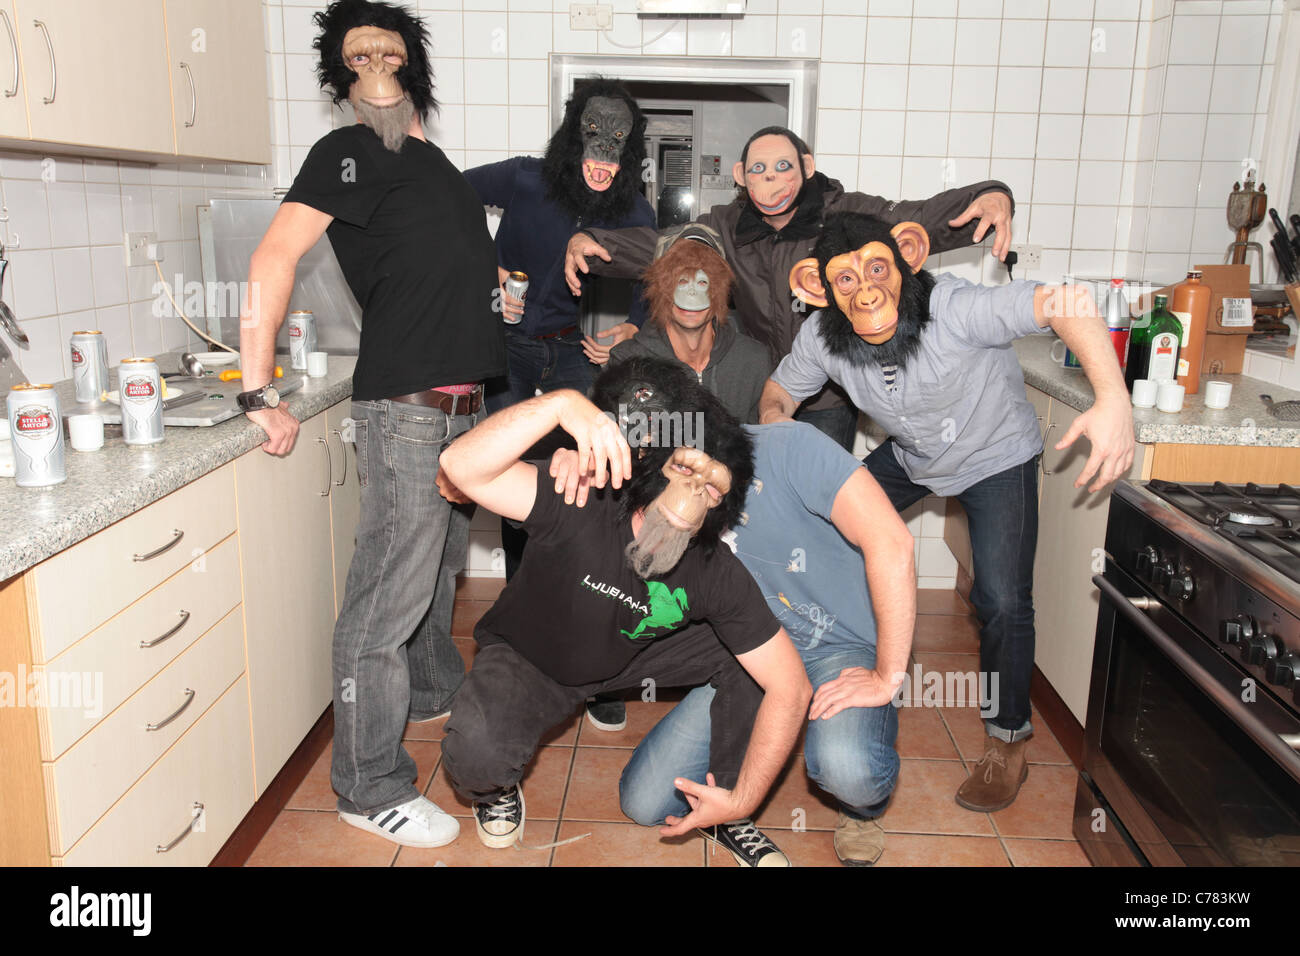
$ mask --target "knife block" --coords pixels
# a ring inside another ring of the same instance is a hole
[[[1291,305],[1293,315],[1300,319],[1300,282],[1296,282],[1283,288]]]

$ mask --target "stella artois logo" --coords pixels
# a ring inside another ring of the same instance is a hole
[[[79,366],[84,364],[85,360],[83,353],[77,346],[73,345],[71,347],[71,361],[74,366]]]
[[[27,436],[33,436],[42,434],[54,429],[54,417],[51,409],[44,406],[32,405],[19,409],[14,421],[14,431]]]
[[[128,380],[123,390],[124,398],[135,400],[147,400],[153,398],[156,393],[156,388],[153,382],[149,378],[141,376]]]
[[[295,324],[290,326],[289,331],[289,336],[292,338],[298,338],[302,337],[303,331],[301,326]]]

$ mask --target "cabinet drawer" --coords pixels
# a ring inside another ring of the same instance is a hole
[[[47,706],[40,710],[42,760],[54,760],[240,603],[240,574],[237,537],[231,535],[199,561],[191,563],[46,665]],[[54,692],[54,688],[83,688],[82,695]],[[141,647],[142,642],[156,642],[151,647]],[[94,688],[88,700],[84,689]]]
[[[35,597],[33,656],[36,662],[47,662],[99,625],[235,531],[235,513],[233,468],[227,465],[182,488],[36,566],[30,574]]]
[[[51,847],[55,854],[65,851],[181,736],[244,671],[242,614],[235,609],[198,641],[57,760],[43,765],[51,809]]]
[[[57,866],[200,866],[208,864],[253,804],[251,740],[247,683],[242,676],[143,778],[62,858],[54,858]],[[156,849],[182,837],[171,850],[161,853]],[[197,803],[204,807],[200,816],[194,816]]]

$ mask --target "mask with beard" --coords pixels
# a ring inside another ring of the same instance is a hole
[[[819,329],[829,351],[859,367],[869,364],[904,366],[920,345],[921,337],[929,320],[929,297],[935,280],[921,268],[928,254],[929,237],[919,224],[906,222],[890,227],[879,219],[855,213],[840,213],[828,217],[813,256],[796,263],[790,274],[791,290],[801,301],[820,308]]]
[[[358,118],[379,136],[388,150],[399,152],[408,134],[416,110],[396,77],[396,72],[407,64],[406,47],[400,34],[373,26],[363,26],[350,29],[345,36],[342,49],[344,63],[357,74],[348,97]]]
[[[410,133],[411,123],[416,113],[414,105],[407,98],[388,106],[373,106],[354,93],[349,99],[358,118],[378,135],[386,148],[393,152],[399,152]]]
[[[727,467],[698,448],[678,447],[660,470],[669,483],[645,511],[640,532],[624,551],[629,564],[642,579],[661,576],[675,567],[695,534],[700,530],[709,511],[721,503],[731,488],[731,473]]]

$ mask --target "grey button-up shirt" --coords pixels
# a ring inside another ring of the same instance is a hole
[[[844,387],[856,405],[894,438],[897,461],[911,480],[942,496],[957,495],[978,482],[1038,455],[1044,448],[1034,412],[1027,398],[1021,368],[1010,343],[1019,337],[1041,331],[1034,317],[1034,293],[1039,283],[1019,279],[1002,286],[984,286],[941,273],[929,299],[932,321],[922,336],[920,348],[897,373],[893,390],[887,390],[883,371],[874,363],[861,368],[827,352],[815,314],[801,327],[790,352],[771,377],[797,401],[816,393],[829,378]]]

